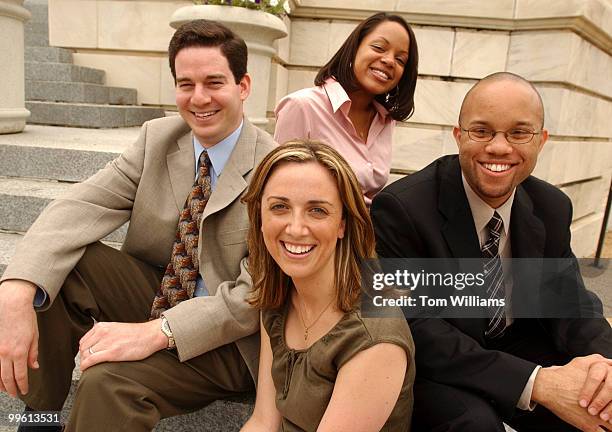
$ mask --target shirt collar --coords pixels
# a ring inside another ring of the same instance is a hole
[[[492,217],[495,211],[499,214],[503,221],[503,231],[506,236],[508,235],[510,221],[511,211],[516,189],[514,189],[511,195],[505,203],[497,209],[493,209],[476,194],[471,187],[462,172],[462,180],[475,225],[477,233],[480,233],[486,226]]]
[[[340,83],[333,78],[328,78],[325,82],[323,86],[326,92],[332,106],[333,111],[336,112],[344,106],[343,112],[348,113],[349,108],[350,110],[351,101],[348,95],[345,90]]]
[[[344,114],[347,116],[351,105],[351,100],[347,93],[341,84],[333,78],[331,77],[327,79],[323,85],[332,106],[334,113],[341,109]],[[388,115],[388,110],[377,101],[373,101],[373,104],[377,112],[384,118]]]
[[[216,176],[220,175],[230,156],[236,144],[241,133],[244,121],[242,120],[238,128],[225,138],[216,144],[207,149],[210,161]],[[195,158],[195,163],[196,175],[197,173],[197,167],[200,155],[205,149],[200,143],[197,138],[193,134],[193,143]]]

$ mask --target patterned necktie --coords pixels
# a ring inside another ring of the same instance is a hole
[[[489,232],[489,238],[482,248],[482,255],[486,260],[484,265],[485,275],[485,285],[487,289],[488,298],[492,300],[494,299],[501,300],[505,298],[505,293],[503,279],[503,271],[501,261],[499,254],[499,243],[503,225],[503,221],[498,213],[495,211],[493,216],[487,225]],[[489,338],[495,338],[502,335],[506,326],[505,309],[503,306],[490,306],[490,318],[484,335]]]
[[[204,209],[211,195],[211,179],[209,170],[210,162],[206,149],[200,155],[198,167],[198,177],[190,194],[187,198],[184,208],[180,215],[176,235],[171,254],[171,259],[167,266],[159,289],[152,304],[151,319],[159,318],[164,311],[187,299],[192,298],[195,291],[199,268],[198,252],[199,229]]]

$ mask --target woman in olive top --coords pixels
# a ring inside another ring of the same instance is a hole
[[[413,403],[414,345],[405,318],[369,318],[362,316],[359,307],[361,281],[360,262],[375,257],[373,230],[357,179],[344,159],[332,147],[316,142],[294,141],[273,150],[256,169],[245,197],[251,222],[249,234],[249,266],[254,286],[252,303],[261,309],[261,349],[257,395],[254,413],[242,431],[399,431],[409,431]]]

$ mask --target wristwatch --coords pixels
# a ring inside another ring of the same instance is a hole
[[[171,350],[175,348],[176,346],[174,337],[171,329],[170,328],[169,323],[167,319],[163,314],[161,317],[161,331],[167,336],[168,340],[168,344],[167,349]]]

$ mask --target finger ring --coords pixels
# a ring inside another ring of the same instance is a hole
[[[91,348],[93,347],[89,347],[88,350],[91,355],[92,355],[96,352]]]

